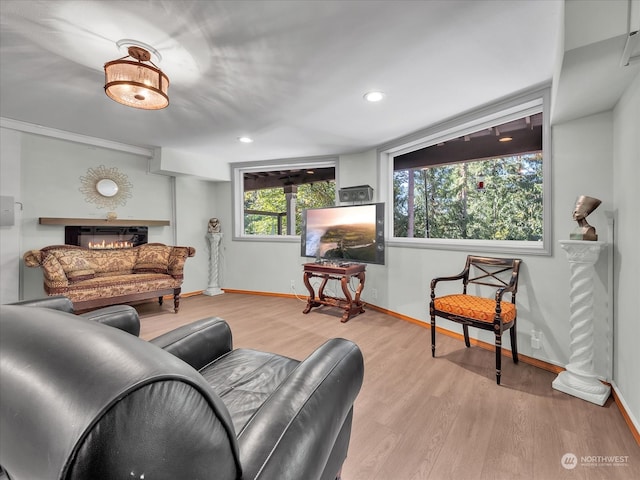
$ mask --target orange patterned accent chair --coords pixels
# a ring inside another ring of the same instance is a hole
[[[502,335],[506,330],[510,331],[511,349],[513,362],[518,364],[516,323],[517,319],[516,297],[521,259],[482,257],[468,255],[463,272],[454,276],[434,278],[431,282],[431,298],[430,305],[432,354],[435,358],[436,316],[462,324],[466,348],[470,346],[468,326],[495,332],[496,373],[496,381],[499,386],[501,379],[501,353]],[[462,281],[462,293],[437,297],[435,292],[437,284],[446,281]],[[487,287],[491,287],[492,298],[488,298]],[[510,302],[502,299],[508,293]],[[474,294],[468,293],[470,287],[474,288]]]

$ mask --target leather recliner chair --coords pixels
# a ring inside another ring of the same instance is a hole
[[[22,305],[3,305],[0,328],[0,463],[11,480],[64,479],[185,479],[326,480],[338,478],[349,445],[354,401],[362,385],[364,365],[361,352],[355,344],[345,339],[330,339],[302,362],[278,355],[247,349],[233,349],[230,328],[225,321],[215,317],[189,324],[148,342],[121,330],[67,312]]]

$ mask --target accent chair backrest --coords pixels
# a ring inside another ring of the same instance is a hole
[[[481,286],[488,286],[497,289],[514,285],[513,296],[517,293],[518,278],[521,259],[507,258],[484,257],[468,255],[465,267],[465,275],[463,279],[463,290],[466,294],[469,283]]]

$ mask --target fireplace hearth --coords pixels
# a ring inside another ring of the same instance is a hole
[[[109,249],[129,248],[148,243],[148,227],[144,226],[65,226],[65,244],[78,246],[95,249]]]

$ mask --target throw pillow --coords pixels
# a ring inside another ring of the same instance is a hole
[[[168,264],[170,253],[170,247],[163,245],[154,245],[148,244],[138,247],[139,250],[136,262],[134,266],[134,273],[161,273],[166,274],[168,271]]]
[[[56,253],[56,257],[61,265],[67,277],[70,282],[75,282],[90,279],[95,277],[95,270],[88,260],[82,256],[82,252],[71,250]]]

